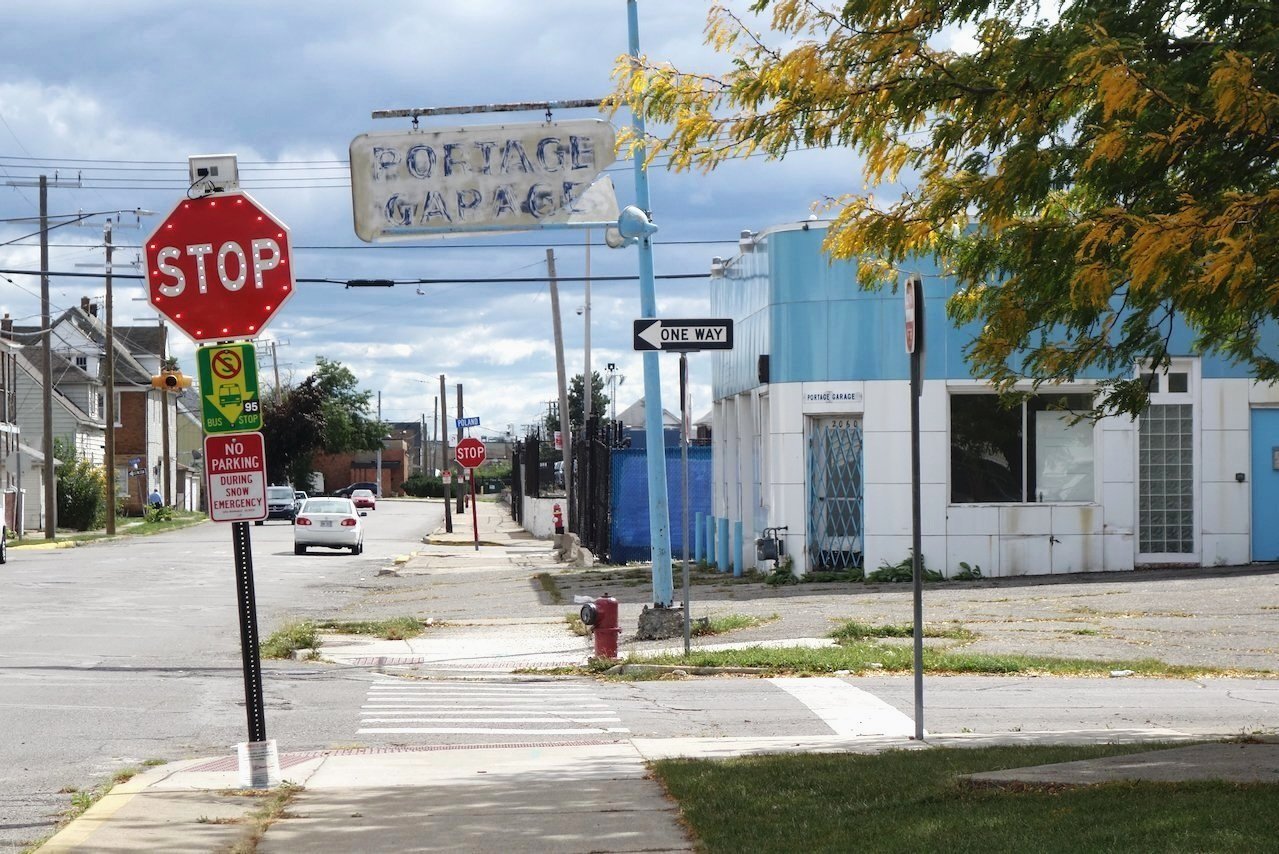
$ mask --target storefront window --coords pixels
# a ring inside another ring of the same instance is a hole
[[[1095,499],[1094,478],[1093,423],[1075,417],[1092,406],[1092,397],[1086,394],[1038,395],[1011,407],[1003,406],[995,394],[956,394],[951,396],[951,503],[1009,503],[1091,501]]]

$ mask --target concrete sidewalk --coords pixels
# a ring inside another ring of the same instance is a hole
[[[1186,741],[1190,736],[1161,728],[1041,733],[929,735],[924,744],[902,737],[692,738],[648,739],[605,736],[590,742],[366,748],[294,751],[281,744],[281,778],[301,789],[278,788],[274,796],[286,802],[274,822],[260,817],[270,799],[238,789],[238,769],[233,755],[195,759],[154,768],[117,787],[42,847],[44,852],[219,852],[240,844],[261,852],[393,851],[620,852],[693,850],[676,808],[645,770],[648,760],[676,757],[719,758],[747,754],[789,752],[875,752],[897,749],[1004,744]],[[580,663],[590,655],[590,641],[567,633],[562,616],[575,605],[547,604],[530,577],[567,568],[555,562],[548,542],[531,539],[497,504],[481,501],[477,507],[480,547],[475,548],[470,514],[456,520],[455,532],[434,531],[418,553],[396,566],[395,575],[426,575],[437,594],[441,627],[411,641],[382,641],[359,637],[329,637],[321,651],[322,658],[355,666],[403,668],[406,672],[491,675],[520,668]],[[1081,785],[1111,779],[1242,779],[1279,782],[1279,743],[1259,742],[1174,749],[1109,760],[981,775],[993,786],[1011,780]]]

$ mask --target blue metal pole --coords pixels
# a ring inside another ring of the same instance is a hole
[[[643,356],[646,449],[654,606],[669,607],[673,601],[673,579],[662,404],[661,399],[659,353],[651,350]],[[651,211],[646,169],[645,124],[641,111],[632,110],[632,127],[639,144],[632,154],[637,206],[648,215]],[[657,318],[654,272],[651,235],[645,233],[638,242],[642,318]],[[627,0],[629,49],[630,55],[637,60],[640,55],[637,0]]]
[[[717,570],[726,573],[729,569],[731,560],[730,555],[729,526],[729,521],[726,517],[722,518],[716,517],[717,526],[716,541],[718,555],[717,560]]]
[[[705,519],[706,529],[706,560],[709,566],[717,567],[718,555],[715,542],[716,526],[716,520],[714,516],[708,514]]]
[[[733,551],[733,559],[732,564],[734,577],[741,577],[744,571],[743,562],[743,523],[739,520],[733,521],[733,539],[732,543]]]

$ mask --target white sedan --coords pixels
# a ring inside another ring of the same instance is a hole
[[[308,498],[302,505],[297,514],[294,526],[295,554],[301,555],[306,553],[308,547],[315,546],[338,549],[345,548],[358,555],[363,551],[363,525],[361,519],[367,512],[358,510],[350,499],[335,497]]]

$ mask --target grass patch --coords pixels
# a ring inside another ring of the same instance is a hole
[[[426,625],[416,617],[404,616],[379,620],[351,621],[321,621],[315,624],[319,630],[343,634],[369,635],[389,640],[403,640],[419,636],[425,631]]]
[[[909,624],[870,625],[853,620],[845,620],[827,635],[842,643],[873,638],[913,638],[913,625]],[[977,639],[977,634],[959,625],[941,626],[925,624],[923,633],[925,637],[951,639],[969,642]]]
[[[230,848],[231,854],[253,854],[257,849],[258,844],[268,829],[275,821],[289,816],[285,808],[304,788],[287,780],[265,795],[262,804],[246,817],[250,826],[249,833]]]
[[[127,536],[147,536],[185,528],[207,521],[207,515],[203,513],[179,510],[171,510],[171,518],[164,521],[149,522],[141,518],[118,518],[116,535],[107,535],[104,529],[80,532],[66,530],[56,531],[55,542],[66,544],[79,544]],[[34,547],[51,542],[41,537],[29,537],[21,540],[9,539],[9,548],[18,549],[26,547]]]
[[[33,842],[22,850],[22,854],[31,854],[37,850],[54,835],[88,810],[114,787],[127,781],[143,771],[141,767],[127,766],[114,773],[108,781],[89,789],[84,789],[71,785],[60,788],[57,794],[70,794],[70,805],[62,814],[57,825],[49,835]],[[165,760],[149,760],[142,765],[147,766],[165,764]]]
[[[295,651],[307,649],[315,650],[319,644],[319,634],[317,624],[311,621],[290,621],[274,632],[264,641],[260,643],[260,654],[262,658],[275,659],[290,658]]]
[[[535,578],[540,588],[547,596],[552,604],[558,605],[564,603],[564,596],[551,574],[546,572],[536,574]]]
[[[718,616],[703,620],[693,621],[690,627],[690,634],[694,636],[713,636],[758,626],[780,619],[779,614],[774,614],[764,617],[741,614],[731,614]]]
[[[723,650],[694,650],[687,656],[677,653],[628,657],[628,662],[706,667],[750,667],[765,669],[766,675],[827,674],[839,671],[908,673],[912,671],[913,649],[911,645],[882,644],[871,641],[851,641],[829,648],[783,648],[753,647]],[[925,647],[923,654],[925,671],[935,674],[1011,674],[1089,677],[1108,677],[1112,670],[1131,670],[1136,676],[1170,678],[1190,678],[1204,676],[1259,675],[1273,672],[1169,664],[1153,659],[1126,661],[1105,661],[1012,654],[983,653]]]
[[[1279,786],[1263,784],[1189,783],[1116,783],[1079,787],[1001,789],[968,785],[957,779],[962,774],[1142,752],[1167,745],[1122,745],[962,748],[898,751],[872,756],[845,754],[805,754],[710,760],[664,760],[652,764],[653,772],[679,804],[683,818],[698,840],[698,850],[713,852],[878,851],[1025,851],[1029,850],[1130,852],[1163,851],[1261,851],[1273,846],[1274,815],[1279,806]]]
[[[577,636],[585,637],[591,635],[591,630],[582,620],[580,616],[580,612],[571,612],[564,617],[570,631]]]

